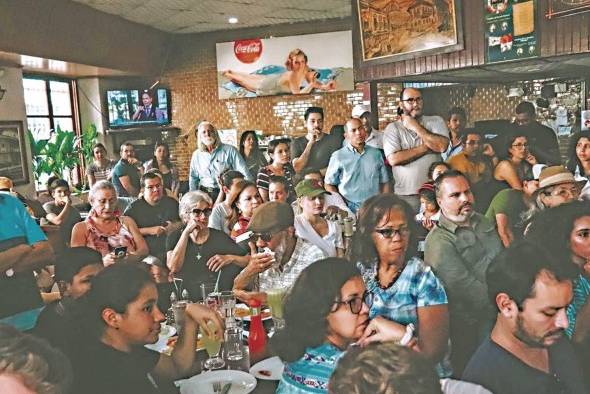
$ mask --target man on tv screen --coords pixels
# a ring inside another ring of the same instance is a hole
[[[132,121],[155,121],[159,122],[167,120],[167,114],[163,111],[152,104],[153,102],[153,93],[145,89],[141,94],[141,99],[142,105],[139,105],[136,110],[132,117]]]

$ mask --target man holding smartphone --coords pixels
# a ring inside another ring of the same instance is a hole
[[[423,100],[420,90],[413,88],[404,88],[400,95],[400,106],[397,111],[401,118],[388,125],[384,133],[384,149],[387,159],[391,166],[395,183],[395,193],[410,204],[417,213],[420,205],[418,193],[420,186],[428,180],[427,172],[431,163],[441,160],[441,153],[447,149],[449,142],[449,132],[444,120],[438,116],[423,116]]]

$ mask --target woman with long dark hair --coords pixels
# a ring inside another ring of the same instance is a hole
[[[256,184],[263,201],[268,201],[269,185],[271,176],[283,176],[287,181],[287,188],[288,194],[287,202],[292,203],[295,198],[293,177],[295,177],[295,170],[291,163],[290,139],[285,138],[271,140],[268,145],[268,154],[271,160],[270,164],[260,169],[257,175]]]
[[[240,137],[239,147],[239,151],[245,161],[249,171],[253,176],[257,174],[261,167],[265,167],[268,163],[260,149],[258,138],[254,130],[247,130],[242,133]]]
[[[506,136],[506,148],[505,157],[499,162],[494,171],[494,178],[497,182],[498,186],[498,190],[505,188],[512,188],[518,190],[522,190],[522,182],[524,175],[532,170],[532,166],[537,163],[536,158],[530,153],[529,149],[528,138],[517,130]]]
[[[154,147],[154,154],[151,160],[144,163],[145,173],[153,169],[157,169],[162,176],[162,182],[165,188],[175,197],[177,197],[180,185],[178,178],[178,172],[176,167],[170,160],[170,155],[169,146],[163,142],[157,142]]]
[[[448,350],[449,332],[449,322],[448,303],[446,293],[441,283],[428,266],[416,256],[417,242],[417,227],[411,207],[396,195],[389,193],[372,197],[364,203],[359,212],[357,227],[349,252],[349,260],[357,262],[368,290],[375,298],[369,314],[370,318],[381,317],[373,319],[369,325],[369,329],[374,328],[379,331],[386,327],[390,334],[388,338],[399,341],[410,331],[408,327],[412,324],[418,333],[415,349],[432,362],[438,363],[437,370],[440,377],[449,377],[452,372],[448,361],[444,358]]]
[[[116,163],[112,160],[108,159],[107,155],[107,151],[105,147],[102,143],[96,143],[93,147],[93,162],[88,164],[88,166],[86,169],[86,174],[89,186],[90,188],[97,182],[101,180],[110,180],[111,176],[111,172]]]
[[[284,308],[285,328],[276,332],[270,342],[270,346],[286,364],[277,393],[326,393],[328,381],[340,357],[349,345],[361,338],[368,324],[368,296],[360,272],[354,264],[339,258],[328,258],[314,263],[303,270],[297,279],[286,298]]]
[[[568,152],[567,169],[574,174],[576,180],[581,180],[586,179],[587,181],[581,191],[580,196],[581,199],[586,199],[590,198],[590,131],[586,130],[575,134],[571,137]]]
[[[263,203],[255,184],[249,181],[241,181],[237,184],[236,193],[232,201],[230,202],[231,212],[227,219],[226,224],[230,230],[230,236],[234,239],[247,231],[247,228],[254,211],[254,209]]]

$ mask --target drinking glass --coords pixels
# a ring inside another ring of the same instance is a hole
[[[236,303],[236,298],[232,291],[222,291],[218,293],[218,295],[220,312],[222,316],[226,321],[227,326],[228,321],[232,321],[234,316],[233,315]]]
[[[207,324],[210,330],[214,332],[212,337],[208,336],[202,326],[200,327],[200,331],[202,338],[203,344],[208,354],[209,358],[205,360],[203,366],[207,369],[211,370],[215,369],[219,369],[225,366],[225,362],[219,355],[221,347],[221,339],[216,338],[215,333],[216,327],[212,321],[208,321]]]
[[[218,295],[219,293],[215,291],[215,283],[202,283],[200,286],[201,290],[202,298],[204,304],[209,307],[213,309],[217,309],[219,305],[218,304],[219,300]]]
[[[172,303],[172,308],[174,319],[174,323],[178,333],[184,325],[185,319],[185,312],[186,308],[190,301],[184,300],[180,300]]]
[[[237,326],[226,328],[224,340],[224,357],[227,363],[228,369],[249,371],[250,366],[248,349],[243,340],[243,329]]]
[[[288,290],[286,286],[280,280],[274,280],[271,288],[267,292],[267,301],[268,305],[271,309],[271,313],[274,325],[275,330],[284,328],[285,322],[283,316],[283,307],[284,299],[286,295]]]

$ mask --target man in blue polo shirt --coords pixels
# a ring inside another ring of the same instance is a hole
[[[357,118],[352,118],[346,124],[345,136],[346,140],[343,147],[332,154],[325,176],[325,188],[332,193],[339,193],[345,200],[349,208],[356,213],[364,201],[370,197],[380,193],[389,192],[389,176],[381,152],[376,148],[365,145],[367,133],[361,121]]]
[[[53,263],[54,253],[44,233],[27,211],[23,204],[15,197],[5,194],[0,194],[0,252],[0,322],[4,318],[23,312],[34,310],[44,306],[33,274],[33,270]]]

